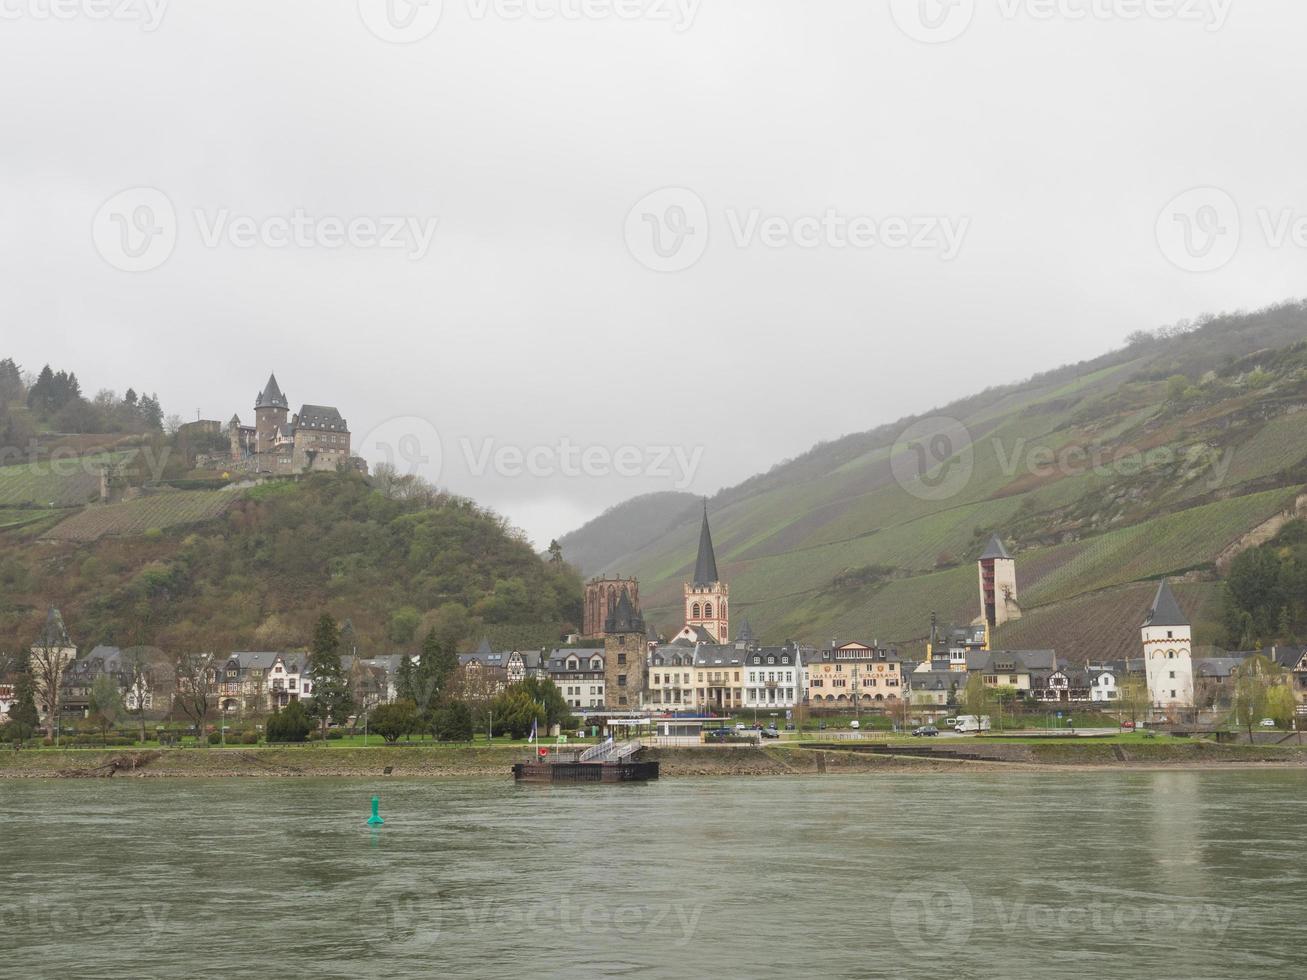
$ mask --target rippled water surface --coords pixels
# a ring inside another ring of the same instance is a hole
[[[1290,977],[1307,975],[1307,865],[1301,842],[1307,774],[1292,771],[943,774],[667,780],[644,786],[528,788],[497,781],[214,780],[0,781],[0,976],[135,977],[216,976],[752,977],[756,976],[1121,978]],[[372,793],[380,793],[386,825],[377,832],[364,826]]]

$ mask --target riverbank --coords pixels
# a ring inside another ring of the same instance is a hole
[[[662,777],[811,775],[895,771],[963,771],[992,767],[1109,768],[1218,768],[1278,766],[1307,766],[1307,747],[1220,745],[1206,741],[1171,741],[1125,745],[1085,743],[1013,744],[979,739],[924,752],[922,745],[902,744],[905,754],[894,754],[894,747],[875,750],[854,744],[827,748],[789,746],[661,748],[646,750],[646,757],[660,761]],[[0,753],[0,778],[106,778],[329,777],[508,778],[511,765],[531,757],[522,746],[452,747],[448,746],[340,748],[321,745],[235,748],[47,750]]]

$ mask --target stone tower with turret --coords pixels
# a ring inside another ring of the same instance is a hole
[[[713,637],[714,642],[721,644],[729,642],[729,588],[719,577],[708,518],[707,505],[705,500],[698,554],[693,581],[684,585],[685,621],[687,627],[701,627]]]
[[[642,707],[647,670],[647,646],[645,622],[636,608],[629,592],[623,589],[612,612],[607,616],[603,624],[605,687],[605,707],[614,710],[634,710]]]
[[[256,443],[255,452],[260,454],[273,452],[278,432],[284,429],[288,421],[289,409],[288,400],[279,387],[274,373],[257,397],[254,408],[255,416]]]

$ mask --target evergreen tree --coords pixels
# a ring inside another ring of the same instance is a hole
[[[354,706],[349,681],[343,670],[339,650],[339,632],[335,622],[330,615],[324,613],[317,622],[311,646],[312,694],[312,715],[318,720],[324,739],[328,724],[343,724],[353,712]]]
[[[416,704],[418,700],[415,689],[415,669],[411,657],[406,653],[402,656],[397,670],[396,683],[397,697],[402,700],[412,700]]]
[[[30,670],[29,655],[24,653],[19,665],[19,672],[15,681],[14,699],[8,714],[16,743],[21,743],[31,737],[36,730],[40,722],[35,696],[36,686]]]

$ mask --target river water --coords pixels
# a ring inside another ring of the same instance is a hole
[[[520,787],[501,781],[225,780],[0,781],[0,977],[301,976],[343,978],[460,975],[492,977],[839,977],[1238,978],[1307,976],[1307,868],[1301,841],[1307,773],[1297,771],[1000,773],[665,780],[644,786]],[[380,793],[386,826],[374,832],[364,825],[373,792]]]

